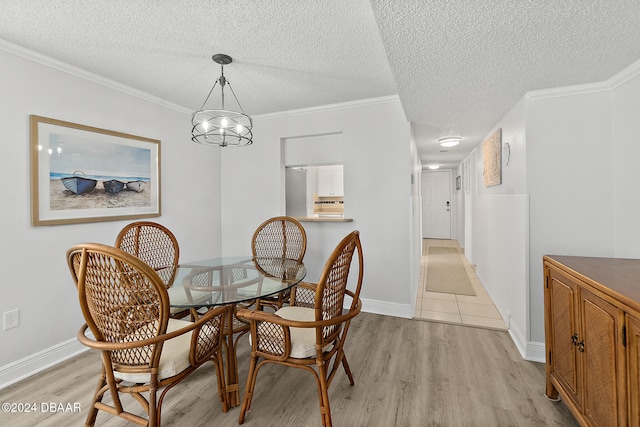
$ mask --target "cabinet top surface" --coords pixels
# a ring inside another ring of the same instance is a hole
[[[603,286],[613,291],[622,297],[640,304],[640,259],[609,258],[545,255],[544,260],[550,262],[560,268],[574,274],[580,276],[581,279],[591,283],[597,287]]]

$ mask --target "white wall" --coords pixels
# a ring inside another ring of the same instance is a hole
[[[599,92],[561,95],[530,94],[526,99],[527,123],[526,127],[528,183],[530,199],[530,251],[529,266],[531,325],[530,340],[544,343],[544,312],[542,256],[546,254],[585,256],[614,256],[613,182],[612,95],[608,90]]]
[[[476,273],[501,314],[522,354],[524,354],[528,335],[528,307],[527,303],[528,269],[528,197],[526,193],[526,169],[525,118],[524,101],[520,100],[486,136],[485,139],[492,135],[499,127],[502,131],[502,143],[510,145],[511,156],[508,164],[502,163],[502,184],[488,187],[484,187],[483,166],[483,143],[479,144],[468,160],[472,164],[471,171],[475,185],[471,189],[471,194],[465,199],[473,199],[474,204],[465,207],[466,214],[473,218],[466,221],[471,223],[474,261]]]
[[[305,259],[309,280],[316,280],[327,258],[337,243],[351,230],[360,229],[365,262],[365,280],[361,294],[365,310],[410,317],[414,296],[411,291],[416,254],[412,254],[412,247],[419,236],[414,230],[411,183],[412,167],[410,130],[397,97],[391,97],[300,111],[256,117],[254,130],[255,144],[244,149],[224,151],[221,164],[223,191],[222,195],[223,251],[225,255],[248,253],[252,232],[265,218],[284,213],[281,140],[285,138],[342,132],[344,144],[344,183],[345,217],[353,218],[353,222],[343,223],[304,222],[308,237],[308,249]]]
[[[527,141],[531,203],[530,287],[532,340],[544,341],[542,255],[547,254],[633,258],[640,258],[640,226],[637,213],[640,209],[640,200],[637,196],[637,184],[640,180],[640,172],[637,166],[640,150],[637,138],[640,128],[638,117],[640,110],[640,60],[605,82],[533,93],[527,97]]]
[[[0,247],[0,266],[2,273],[0,284],[0,313],[20,308],[20,327],[0,332],[0,386],[67,356],[81,348],[74,338],[83,321],[77,300],[77,296],[65,259],[66,250],[73,244],[84,241],[112,244],[118,232],[127,221],[98,222],[86,224],[32,227],[30,220],[29,117],[33,114],[161,140],[162,217],[152,219],[164,224],[174,231],[181,244],[181,260],[220,255],[220,158],[217,148],[203,147],[190,142],[190,118],[188,113],[174,106],[163,106],[160,101],[3,42],[0,46],[0,121],[3,151],[0,164],[5,179],[0,191],[2,203],[0,227],[3,243]]]
[[[529,316],[527,292],[528,292],[528,195],[515,194],[517,195],[486,195],[477,198],[477,214],[480,225],[477,230],[477,241],[478,247],[477,256],[476,273],[504,320],[515,343],[524,357],[527,351]]]
[[[485,137],[486,140],[489,137],[498,129],[502,129],[502,144],[509,143],[511,153],[510,160],[508,165],[503,162],[502,169],[502,183],[498,185],[486,187],[484,184],[483,169],[483,143],[481,142],[477,148],[478,153],[477,162],[477,193],[479,196],[488,195],[500,195],[523,194],[527,192],[526,148],[525,131],[525,106],[524,99],[520,99],[505,116]]]
[[[477,193],[476,187],[478,179],[477,163],[478,149],[477,146],[462,163],[463,175],[462,189],[463,193],[464,202],[464,252],[469,262],[473,265],[477,263],[476,250],[476,240],[475,236],[477,232],[477,209],[476,205]]]
[[[639,222],[640,202],[638,189],[640,185],[640,144],[638,140],[640,133],[640,78],[637,74],[637,67],[633,67],[622,75],[630,79],[619,86],[613,92],[613,182],[614,188],[613,195],[614,211],[613,209],[614,251],[615,257],[626,258],[640,258],[640,220]]]
[[[421,183],[422,168],[413,130],[411,130],[410,153],[410,157],[412,174],[410,178],[411,182],[411,217],[412,221],[409,233],[410,239],[412,243],[411,248],[411,273],[410,277],[411,287],[410,295],[412,296],[410,311],[411,313],[415,312],[415,307],[421,272],[422,250],[422,209],[421,196],[422,192]]]
[[[465,251],[477,267],[477,273],[505,320],[509,321],[511,335],[524,357],[533,360],[544,360],[544,310],[542,256],[546,254],[640,258],[640,225],[637,220],[640,202],[636,196],[640,173],[637,163],[640,153],[637,136],[640,132],[640,60],[605,82],[564,88],[548,89],[529,93],[492,129],[503,128],[503,141],[511,144],[511,158],[508,166],[503,166],[503,183],[490,188],[482,185],[482,144],[465,160],[470,162],[471,181],[477,181],[470,194],[465,194]]]
[[[464,201],[465,199],[464,186],[462,181],[463,177],[463,164],[460,164],[458,168],[454,170],[454,182],[452,186],[453,190],[453,209],[454,213],[453,217],[453,221],[455,225],[455,234],[451,237],[456,240],[461,248],[465,248],[465,206]],[[461,179],[461,188],[456,190],[456,179],[459,175]]]

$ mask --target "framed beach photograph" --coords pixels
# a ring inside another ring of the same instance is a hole
[[[122,133],[39,116],[30,115],[31,147],[31,181],[32,225],[36,226],[156,217],[160,216],[160,141]]]

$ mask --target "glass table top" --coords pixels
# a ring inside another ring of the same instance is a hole
[[[276,294],[294,286],[304,279],[306,271],[303,263],[296,260],[277,258],[224,257],[176,265],[158,270],[158,274],[168,283],[168,291],[171,307],[189,308],[224,305],[246,302]]]

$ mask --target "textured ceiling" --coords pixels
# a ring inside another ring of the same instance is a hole
[[[263,0],[247,1],[165,0],[0,0],[0,39],[56,59],[192,110],[199,108],[221,69],[210,60],[213,53],[226,53],[235,59],[224,71],[245,111],[253,115],[398,94],[408,120],[412,122],[423,162],[439,162],[447,166],[459,162],[527,91],[605,80],[640,58],[640,0],[503,0],[486,1],[464,0]],[[448,134],[462,135],[463,144],[440,154],[437,139]]]
[[[606,80],[640,58],[640,2],[636,0],[498,0],[489,1],[461,0],[404,0],[401,7],[394,0],[371,0],[406,116],[414,125],[414,130],[423,160],[429,162],[435,160],[445,164],[474,148],[527,91],[601,81]],[[461,146],[449,149],[449,153],[439,153],[438,137],[455,134],[463,137]]]

